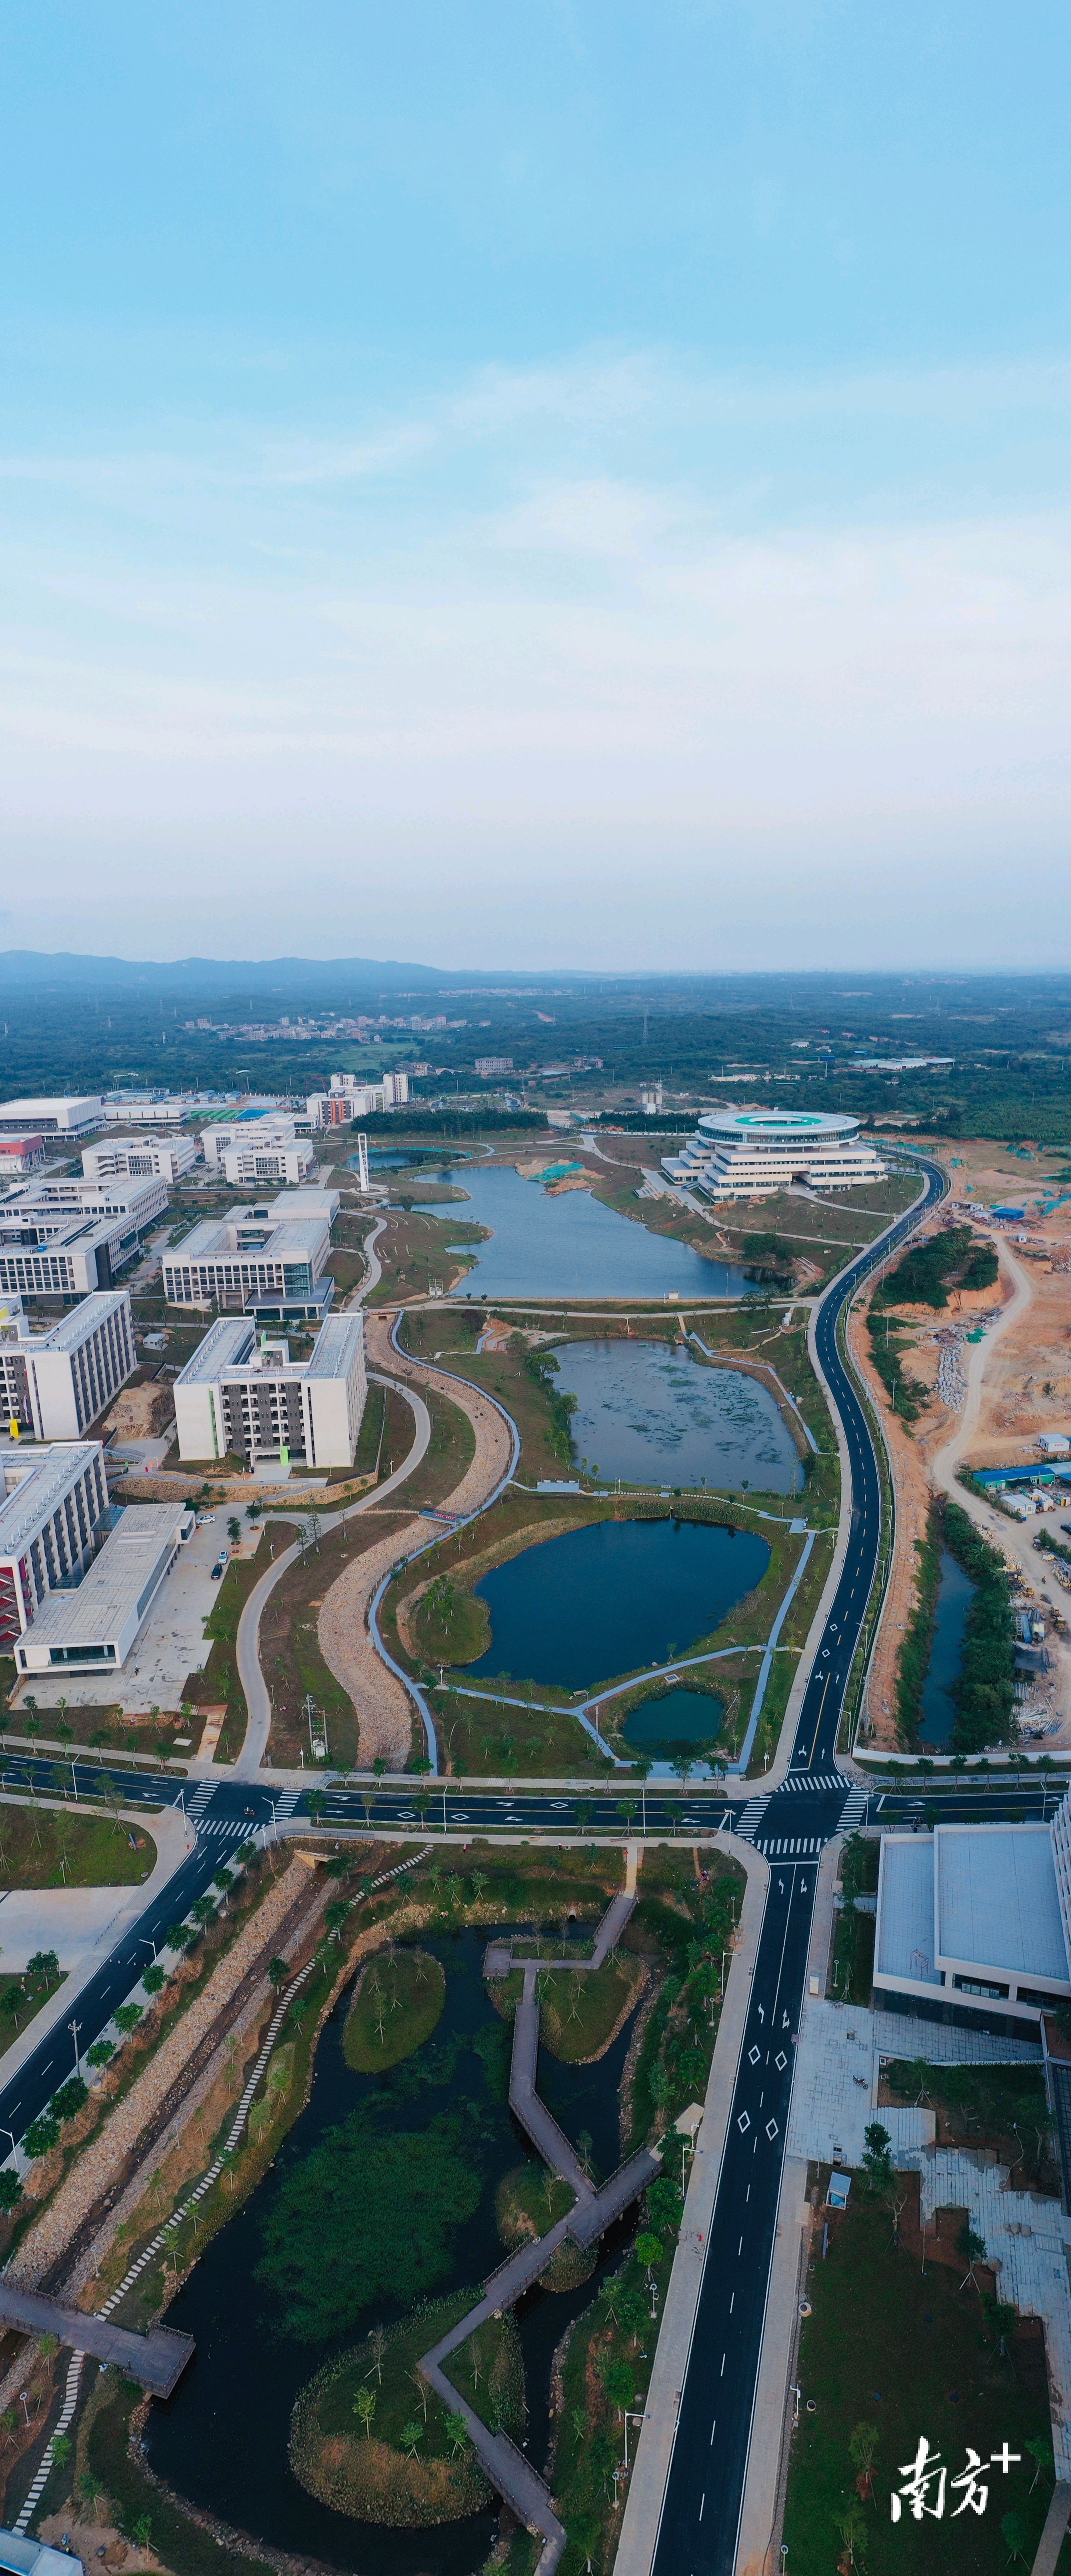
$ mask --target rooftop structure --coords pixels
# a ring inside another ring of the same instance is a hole
[[[680,1154],[662,1157],[662,1167],[670,1181],[716,1199],[773,1195],[799,1182],[815,1189],[845,1188],[884,1177],[885,1168],[872,1146],[859,1140],[859,1119],[844,1114],[760,1111],[711,1111],[701,1116],[695,1135]]]
[[[197,1105],[196,1095],[168,1095],[140,1100],[105,1100],[103,1113],[106,1124],[123,1126],[170,1127],[183,1125]]]
[[[84,1132],[103,1123],[104,1111],[101,1096],[94,1095],[35,1098],[21,1098],[0,1102],[0,1133],[36,1133],[52,1137]]]
[[[291,1315],[322,1321],[334,1289],[325,1267],[330,1247],[330,1217],[326,1200],[317,1195],[311,1208],[292,1210],[285,1202],[298,1194],[285,1193],[279,1200],[233,1209],[225,1219],[205,1220],[162,1258],[164,1294],[169,1304],[246,1311],[260,1301],[282,1301]]]
[[[989,2025],[1016,2031],[1071,1994],[1071,1840],[1066,1797],[1052,1825],[942,1825],[931,1835],[888,1835],[881,1842],[874,1976],[874,2004],[948,2021],[969,2022],[981,2013]]]
[[[224,1455],[240,1456],[253,1468],[273,1466],[285,1475],[294,1463],[316,1468],[352,1466],[366,1397],[362,1316],[358,1313],[329,1318],[321,1328],[308,1361],[292,1361],[286,1340],[271,1340],[246,1319],[219,1319],[174,1383],[176,1422],[181,1458],[203,1462]]]
[[[37,1440],[79,1440],[114,1397],[137,1366],[130,1300],[125,1290],[92,1293],[62,1319],[44,1331],[34,1331],[18,1297],[0,1305],[0,1408],[12,1437],[27,1433]]]
[[[33,1178],[12,1194],[0,1205],[0,1225],[16,1214],[37,1224],[41,1241],[52,1232],[59,1233],[74,1212],[102,1219],[130,1219],[142,1234],[168,1208],[168,1181],[150,1173],[94,1179],[83,1174]]]
[[[45,1222],[9,1201],[0,1208],[0,1296],[35,1297],[46,1295],[78,1298],[112,1286],[116,1278],[142,1253],[140,1225],[130,1216],[109,1218],[72,1209]]]
[[[299,1186],[316,1168],[315,1150],[310,1144],[298,1138],[292,1128],[286,1138],[277,1134],[271,1139],[261,1139],[255,1127],[246,1131],[245,1141],[232,1143],[219,1158],[227,1184],[238,1189],[262,1186],[270,1182]]]
[[[223,1170],[225,1155],[233,1149],[244,1153],[294,1146],[295,1138],[295,1118],[272,1108],[237,1111],[229,1117],[206,1124],[201,1133],[201,1145],[208,1170]]]
[[[195,1515],[184,1506],[139,1505],[126,1508],[77,1588],[53,1591],[15,1646],[16,1668],[21,1675],[63,1670],[119,1670],[126,1659],[182,1541],[195,1528]]]
[[[35,1451],[14,1446],[0,1449],[0,1651],[11,1653],[15,1640],[31,1625],[52,1589],[75,1582],[89,1558],[109,1507],[101,1444],[92,1441],[58,1444]]]
[[[129,1179],[149,1178],[163,1180],[172,1186],[196,1166],[199,1156],[199,1144],[196,1138],[176,1135],[162,1138],[145,1133],[138,1135],[110,1135],[98,1144],[85,1147],[82,1153],[83,1174],[90,1182],[107,1183]]]

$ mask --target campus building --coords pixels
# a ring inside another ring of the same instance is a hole
[[[11,1654],[51,1592],[77,1583],[107,1522],[109,1506],[101,1443],[86,1440],[31,1450],[17,1446],[0,1447],[0,1652]]]
[[[227,1155],[293,1150],[296,1142],[295,1118],[273,1109],[241,1112],[232,1117],[213,1121],[201,1130],[200,1144],[208,1170],[223,1177]]]
[[[63,1672],[115,1672],[123,1666],[181,1546],[196,1526],[196,1515],[184,1505],[147,1505],[126,1507],[76,1589],[53,1589],[15,1645],[15,1666],[21,1678]]]
[[[45,1160],[45,1139],[39,1134],[5,1134],[0,1137],[0,1190],[8,1183],[26,1176],[39,1169]]]
[[[42,1240],[60,1231],[74,1213],[96,1218],[129,1220],[143,1236],[168,1207],[168,1179],[153,1173],[95,1178],[81,1174],[34,1178],[3,1201],[0,1220],[20,1213],[37,1225]]]
[[[85,1132],[103,1123],[104,1109],[101,1096],[20,1098],[0,1103],[0,1134],[35,1133],[53,1140]]]
[[[7,1204],[0,1209],[0,1296],[83,1298],[98,1290],[110,1289],[121,1272],[140,1256],[142,1245],[139,1227],[130,1219],[69,1213],[52,1226],[39,1226],[30,1215],[10,1216]]]
[[[18,1297],[0,1305],[0,1411],[12,1439],[22,1434],[38,1441],[76,1441],[82,1438],[134,1371],[137,1361],[129,1294],[120,1290],[90,1294],[64,1318],[43,1332],[33,1329]]]
[[[180,1457],[201,1462],[227,1455],[241,1457],[254,1469],[267,1464],[286,1472],[295,1463],[311,1468],[352,1466],[366,1397],[362,1316],[355,1314],[329,1318],[321,1328],[309,1360],[292,1362],[286,1340],[271,1340],[246,1320],[219,1319],[175,1382],[174,1399]]]
[[[1002,2035],[1038,2035],[1040,2016],[1071,1996],[1071,1799],[1065,1797],[1051,1824],[938,1825],[932,1834],[890,1834],[881,1838],[873,1994],[874,2006],[962,2026],[981,2025]]]
[[[248,1311],[264,1320],[323,1321],[333,1293],[333,1282],[325,1271],[330,1248],[331,1196],[337,1208],[338,1197],[298,1191],[283,1193],[273,1202],[233,1209],[225,1219],[209,1219],[195,1226],[179,1245],[164,1252],[162,1270],[164,1295],[168,1305]]]
[[[710,1111],[700,1118],[695,1135],[681,1153],[662,1157],[662,1167],[670,1181],[712,1199],[766,1197],[800,1183],[817,1190],[844,1188],[885,1178],[885,1167],[872,1146],[859,1138],[859,1119],[845,1115],[756,1110],[752,1111]]]
[[[89,1182],[102,1184],[141,1179],[161,1180],[171,1187],[195,1167],[200,1154],[197,1138],[181,1136],[158,1137],[144,1134],[109,1136],[98,1144],[86,1147],[82,1151],[83,1174]]]
[[[307,1122],[314,1130],[352,1122],[360,1118],[405,1105],[409,1099],[409,1076],[407,1072],[388,1069],[377,1084],[351,1073],[332,1074],[328,1092],[308,1096],[306,1103]]]

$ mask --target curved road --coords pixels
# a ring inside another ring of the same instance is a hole
[[[821,1845],[837,1830],[846,1792],[831,1786],[844,1693],[877,1566],[880,1535],[879,1471],[866,1413],[837,1344],[837,1322],[859,1286],[944,1195],[947,1184],[938,1166],[923,1164],[927,1190],[906,1216],[829,1286],[817,1314],[816,1341],[819,1361],[845,1436],[850,1515],[843,1564],[800,1709],[791,1764],[785,1783],[758,1807],[751,1835],[760,1851],[776,1845],[706,2259],[654,2560],[655,2576],[732,2576],[745,2487],[799,2022]]]

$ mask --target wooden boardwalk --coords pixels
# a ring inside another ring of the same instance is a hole
[[[535,2576],[553,2576],[568,2538],[545,2483],[520,2450],[505,2435],[492,2433],[447,2377],[443,2364],[481,2325],[513,2305],[539,2278],[565,2241],[590,2247],[660,2171],[659,2150],[641,2148],[596,2191],[556,2120],[539,2097],[536,2086],[540,2015],[537,1982],[541,1969],[568,1967],[578,1974],[602,1966],[623,1930],[637,1901],[634,1891],[616,1895],[599,1925],[590,1958],[523,1962],[522,1992],[515,2014],[509,2090],[510,2107],[546,2164],[575,2192],[574,2207],[541,2238],[517,2248],[485,2281],[483,2297],[420,2361],[418,2368],[450,2410],[462,2419],[489,2479],[525,2526],[544,2540]],[[498,1978],[511,1973],[511,1944],[492,1941],[485,1955],[484,1974]]]

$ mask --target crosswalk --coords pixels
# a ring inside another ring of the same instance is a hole
[[[769,1795],[762,1795],[749,1800],[742,1809],[737,1827],[738,1836],[751,1841],[755,1841],[758,1828],[769,1803]]]
[[[186,1814],[195,1827],[199,1828],[200,1820],[218,1785],[216,1781],[209,1779],[199,1783],[193,1791],[186,1806]]]
[[[855,1786],[850,1792],[840,1817],[840,1828],[842,1832],[848,1832],[854,1829],[861,1821],[868,1803],[869,1792],[865,1787]]]
[[[817,1854],[823,1847],[822,1836],[813,1835],[793,1838],[756,1836],[755,1847],[769,1858],[801,1858]]]
[[[842,1789],[844,1785],[843,1778],[839,1773],[817,1774],[802,1771],[789,1773],[779,1785],[778,1794],[797,1791],[802,1791],[810,1793]]]
[[[300,1789],[290,1788],[283,1791],[274,1802],[274,1815],[277,1823],[285,1822],[295,1814],[302,1794]]]
[[[246,1821],[238,1818],[207,1818],[198,1828],[199,1837],[215,1837],[227,1840],[250,1840],[250,1827]]]

